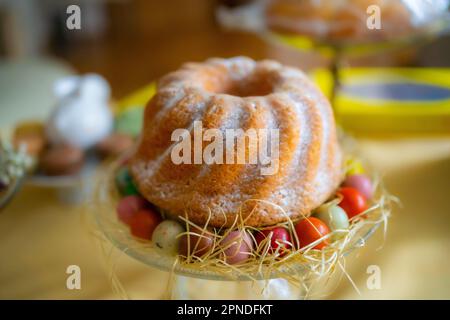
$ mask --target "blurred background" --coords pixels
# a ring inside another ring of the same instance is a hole
[[[301,40],[299,45],[289,45],[289,41],[271,40],[257,32],[230,26],[228,13],[238,6],[251,4],[252,1],[236,0],[211,1],[205,0],[84,0],[0,0],[0,137],[9,138],[17,125],[24,121],[46,121],[57,103],[53,88],[55,81],[68,75],[96,73],[105,78],[110,85],[112,105],[117,103],[187,61],[201,61],[211,57],[228,57],[243,55],[256,59],[268,58],[301,68],[313,76],[317,70],[325,70],[331,79],[336,65],[336,49],[339,53],[338,68],[360,68],[389,71],[393,68],[405,68],[404,77],[428,79],[444,91],[438,98],[429,97],[430,93],[424,93],[427,99],[441,101],[442,109],[434,105],[428,110],[420,104],[426,98],[414,97],[413,107],[421,109],[404,115],[390,107],[384,119],[370,118],[370,111],[360,111],[346,115],[346,108],[342,109],[342,126],[355,135],[365,156],[381,174],[390,192],[401,200],[402,205],[395,208],[385,242],[381,232],[363,249],[348,259],[346,268],[360,290],[360,295],[345,278],[328,297],[339,299],[359,298],[380,299],[450,299],[450,205],[448,201],[450,186],[450,76],[450,37],[443,32],[434,32],[422,38],[384,50],[365,50],[363,54],[348,54],[337,45],[324,50]],[[25,184],[8,205],[0,211],[0,298],[26,298],[99,299],[120,297],[111,287],[111,280],[102,266],[105,262],[82,217],[83,201],[63,201],[60,188],[38,183]],[[145,266],[115,251],[117,274],[131,298],[162,298],[168,274]],[[66,285],[66,267],[73,264],[79,265],[82,271],[82,290],[67,290]],[[378,265],[382,272],[382,288],[370,291],[366,286],[368,265]],[[69,30],[66,26],[68,5],[77,4],[81,12],[81,29]],[[368,114],[360,123],[368,123],[370,131],[350,124]],[[341,110],[336,99],[336,110]]]

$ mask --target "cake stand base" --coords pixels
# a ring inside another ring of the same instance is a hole
[[[190,300],[221,299],[227,300],[231,299],[252,300],[292,300],[305,299],[307,293],[305,288],[292,285],[287,280],[279,278],[275,279],[255,281],[222,281],[210,280],[174,275],[169,298],[175,300]]]

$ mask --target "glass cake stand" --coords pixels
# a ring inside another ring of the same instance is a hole
[[[37,172],[28,176],[25,182],[26,185],[42,188],[56,189],[59,200],[64,203],[71,204],[80,204],[85,200],[92,191],[92,178],[95,174],[96,170],[102,161],[97,155],[94,150],[89,150],[86,155],[86,159],[82,167],[79,172],[71,175],[52,176],[46,175],[40,172]]]
[[[332,78],[332,86],[329,99],[333,102],[336,94],[341,84],[339,72],[344,57],[359,57],[371,55],[378,53],[383,53],[409,46],[421,44],[437,38],[450,32],[450,12],[444,11],[434,19],[429,19],[429,21],[418,28],[405,35],[386,37],[386,38],[362,40],[340,39],[336,40],[328,39],[314,38],[301,35],[285,34],[267,30],[261,32],[262,37],[268,41],[282,44],[300,51],[313,49],[323,53],[330,58],[330,63],[329,68]]]
[[[338,70],[342,63],[343,56],[363,56],[396,49],[405,46],[418,44],[433,39],[450,31],[450,14],[448,10],[449,2],[445,3],[441,1],[430,8],[431,4],[418,1],[403,2],[410,14],[410,23],[415,27],[406,34],[386,34],[378,38],[343,38],[335,39],[302,35],[288,32],[279,32],[270,30],[266,20],[266,1],[255,1],[231,7],[223,5],[219,6],[216,15],[217,22],[226,30],[237,30],[256,33],[269,42],[280,43],[301,51],[310,50],[316,50],[323,53],[330,58],[330,70],[333,80],[331,91],[332,99],[336,92],[340,82]],[[318,29],[328,21],[323,21],[314,26]],[[381,13],[381,28],[383,28],[383,17]],[[346,4],[351,7],[351,2]]]
[[[204,288],[217,288],[218,299],[228,298],[235,299],[302,299],[308,295],[307,282],[314,281],[308,278],[300,286],[286,280],[286,275],[303,278],[308,272],[308,268],[303,264],[286,262],[275,271],[262,266],[259,271],[252,274],[241,274],[238,269],[230,269],[228,273],[220,272],[212,268],[200,270],[190,264],[177,263],[176,257],[163,252],[149,241],[145,242],[140,241],[131,235],[127,226],[117,220],[115,205],[119,199],[114,182],[114,174],[122,161],[119,160],[111,164],[103,166],[98,174],[97,187],[89,211],[93,216],[103,240],[132,258],[150,267],[171,273],[171,289],[168,298],[175,299],[211,299],[211,296],[203,296]],[[383,222],[378,222],[373,224],[368,224],[362,229],[358,231],[358,236],[354,237],[342,253],[342,257],[346,256],[352,251],[365,245],[366,241],[371,237]]]

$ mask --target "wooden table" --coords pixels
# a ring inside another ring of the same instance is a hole
[[[365,140],[360,142],[362,150],[382,173],[388,189],[402,201],[402,207],[395,209],[389,223],[387,238],[381,250],[376,250],[383,242],[382,232],[378,231],[366,247],[347,259],[346,269],[361,292],[361,297],[347,280],[343,279],[330,298],[368,298],[372,299],[429,298],[450,298],[450,203],[449,199],[450,181],[450,139],[408,139],[387,141]],[[24,298],[101,299],[122,297],[111,289],[111,280],[108,276],[105,260],[95,238],[90,233],[90,225],[84,217],[82,206],[71,206],[60,203],[55,193],[45,189],[26,187],[0,215],[0,298]],[[131,298],[163,298],[168,277],[166,273],[149,268],[121,253],[115,251],[111,261],[116,263],[117,275]],[[81,290],[68,290],[66,286],[66,268],[70,265],[78,265],[81,269]],[[381,290],[370,290],[365,286],[368,276],[366,272],[369,265],[378,265],[382,271]],[[217,287],[212,285],[203,294],[207,297],[213,297]],[[220,297],[232,297],[232,292],[221,292]]]
[[[377,250],[383,242],[382,231],[371,239],[367,246],[347,259],[346,269],[361,292],[361,297],[345,278],[330,297],[335,298],[371,298],[375,299],[422,298],[450,299],[450,138],[410,138],[385,140],[360,140],[362,150],[382,174],[389,190],[401,200],[402,206],[394,210],[383,249]],[[83,206],[71,206],[60,202],[54,191],[26,186],[5,211],[0,213],[0,298],[63,299],[105,299],[122,297],[111,289],[111,280],[104,268],[105,260],[89,230],[89,225],[83,218]],[[144,35],[126,33],[126,21],[116,21],[116,29],[122,32],[104,41],[94,41],[89,44],[78,43],[59,55],[79,72],[100,72],[112,83],[114,97],[120,98],[157,77],[176,68],[184,61],[201,60],[211,56],[248,55],[255,58],[269,57],[306,68],[327,64],[323,58],[307,53],[302,55],[285,49],[269,46],[255,36],[220,31],[211,17],[201,20],[195,15],[182,15],[187,5],[185,0],[177,2],[174,25],[157,16],[154,10],[138,10],[140,19],[132,22],[150,32]],[[151,269],[116,251],[112,259],[116,264],[117,274],[130,298],[162,298],[168,277],[166,273]],[[69,265],[78,265],[81,269],[81,290],[68,290],[66,286],[66,270]],[[369,290],[366,285],[369,265],[379,265],[382,277],[380,290]],[[203,295],[213,297],[217,287],[211,286]],[[2,105],[2,111],[13,114],[18,109]],[[154,23],[151,28],[146,29],[138,22]],[[434,55],[427,60],[431,64],[440,60]],[[192,22],[193,26],[184,28],[175,22],[180,21],[187,26]],[[221,297],[230,297],[232,292],[221,292]],[[141,4],[157,2],[135,1]],[[208,8],[204,13],[212,14]],[[33,108],[31,104],[23,108]]]

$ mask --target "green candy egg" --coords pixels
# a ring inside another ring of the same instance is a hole
[[[142,129],[143,118],[144,108],[143,106],[135,106],[129,108],[118,115],[115,120],[115,130],[118,132],[130,135],[134,137],[138,136]]]
[[[185,231],[184,229],[178,222],[170,220],[164,220],[157,226],[153,233],[152,237],[152,241],[157,247],[166,252],[171,254],[175,254],[178,250],[179,242],[180,239],[178,235]]]
[[[115,180],[116,184],[116,185],[121,195],[125,196],[132,195],[137,195],[140,193],[139,192],[135,185],[127,167],[123,167],[118,170]]]
[[[343,209],[338,206],[333,206],[323,205],[316,210],[316,215],[320,220],[324,221],[327,225],[332,231],[339,230],[344,230],[349,228],[349,220],[347,215]]]

